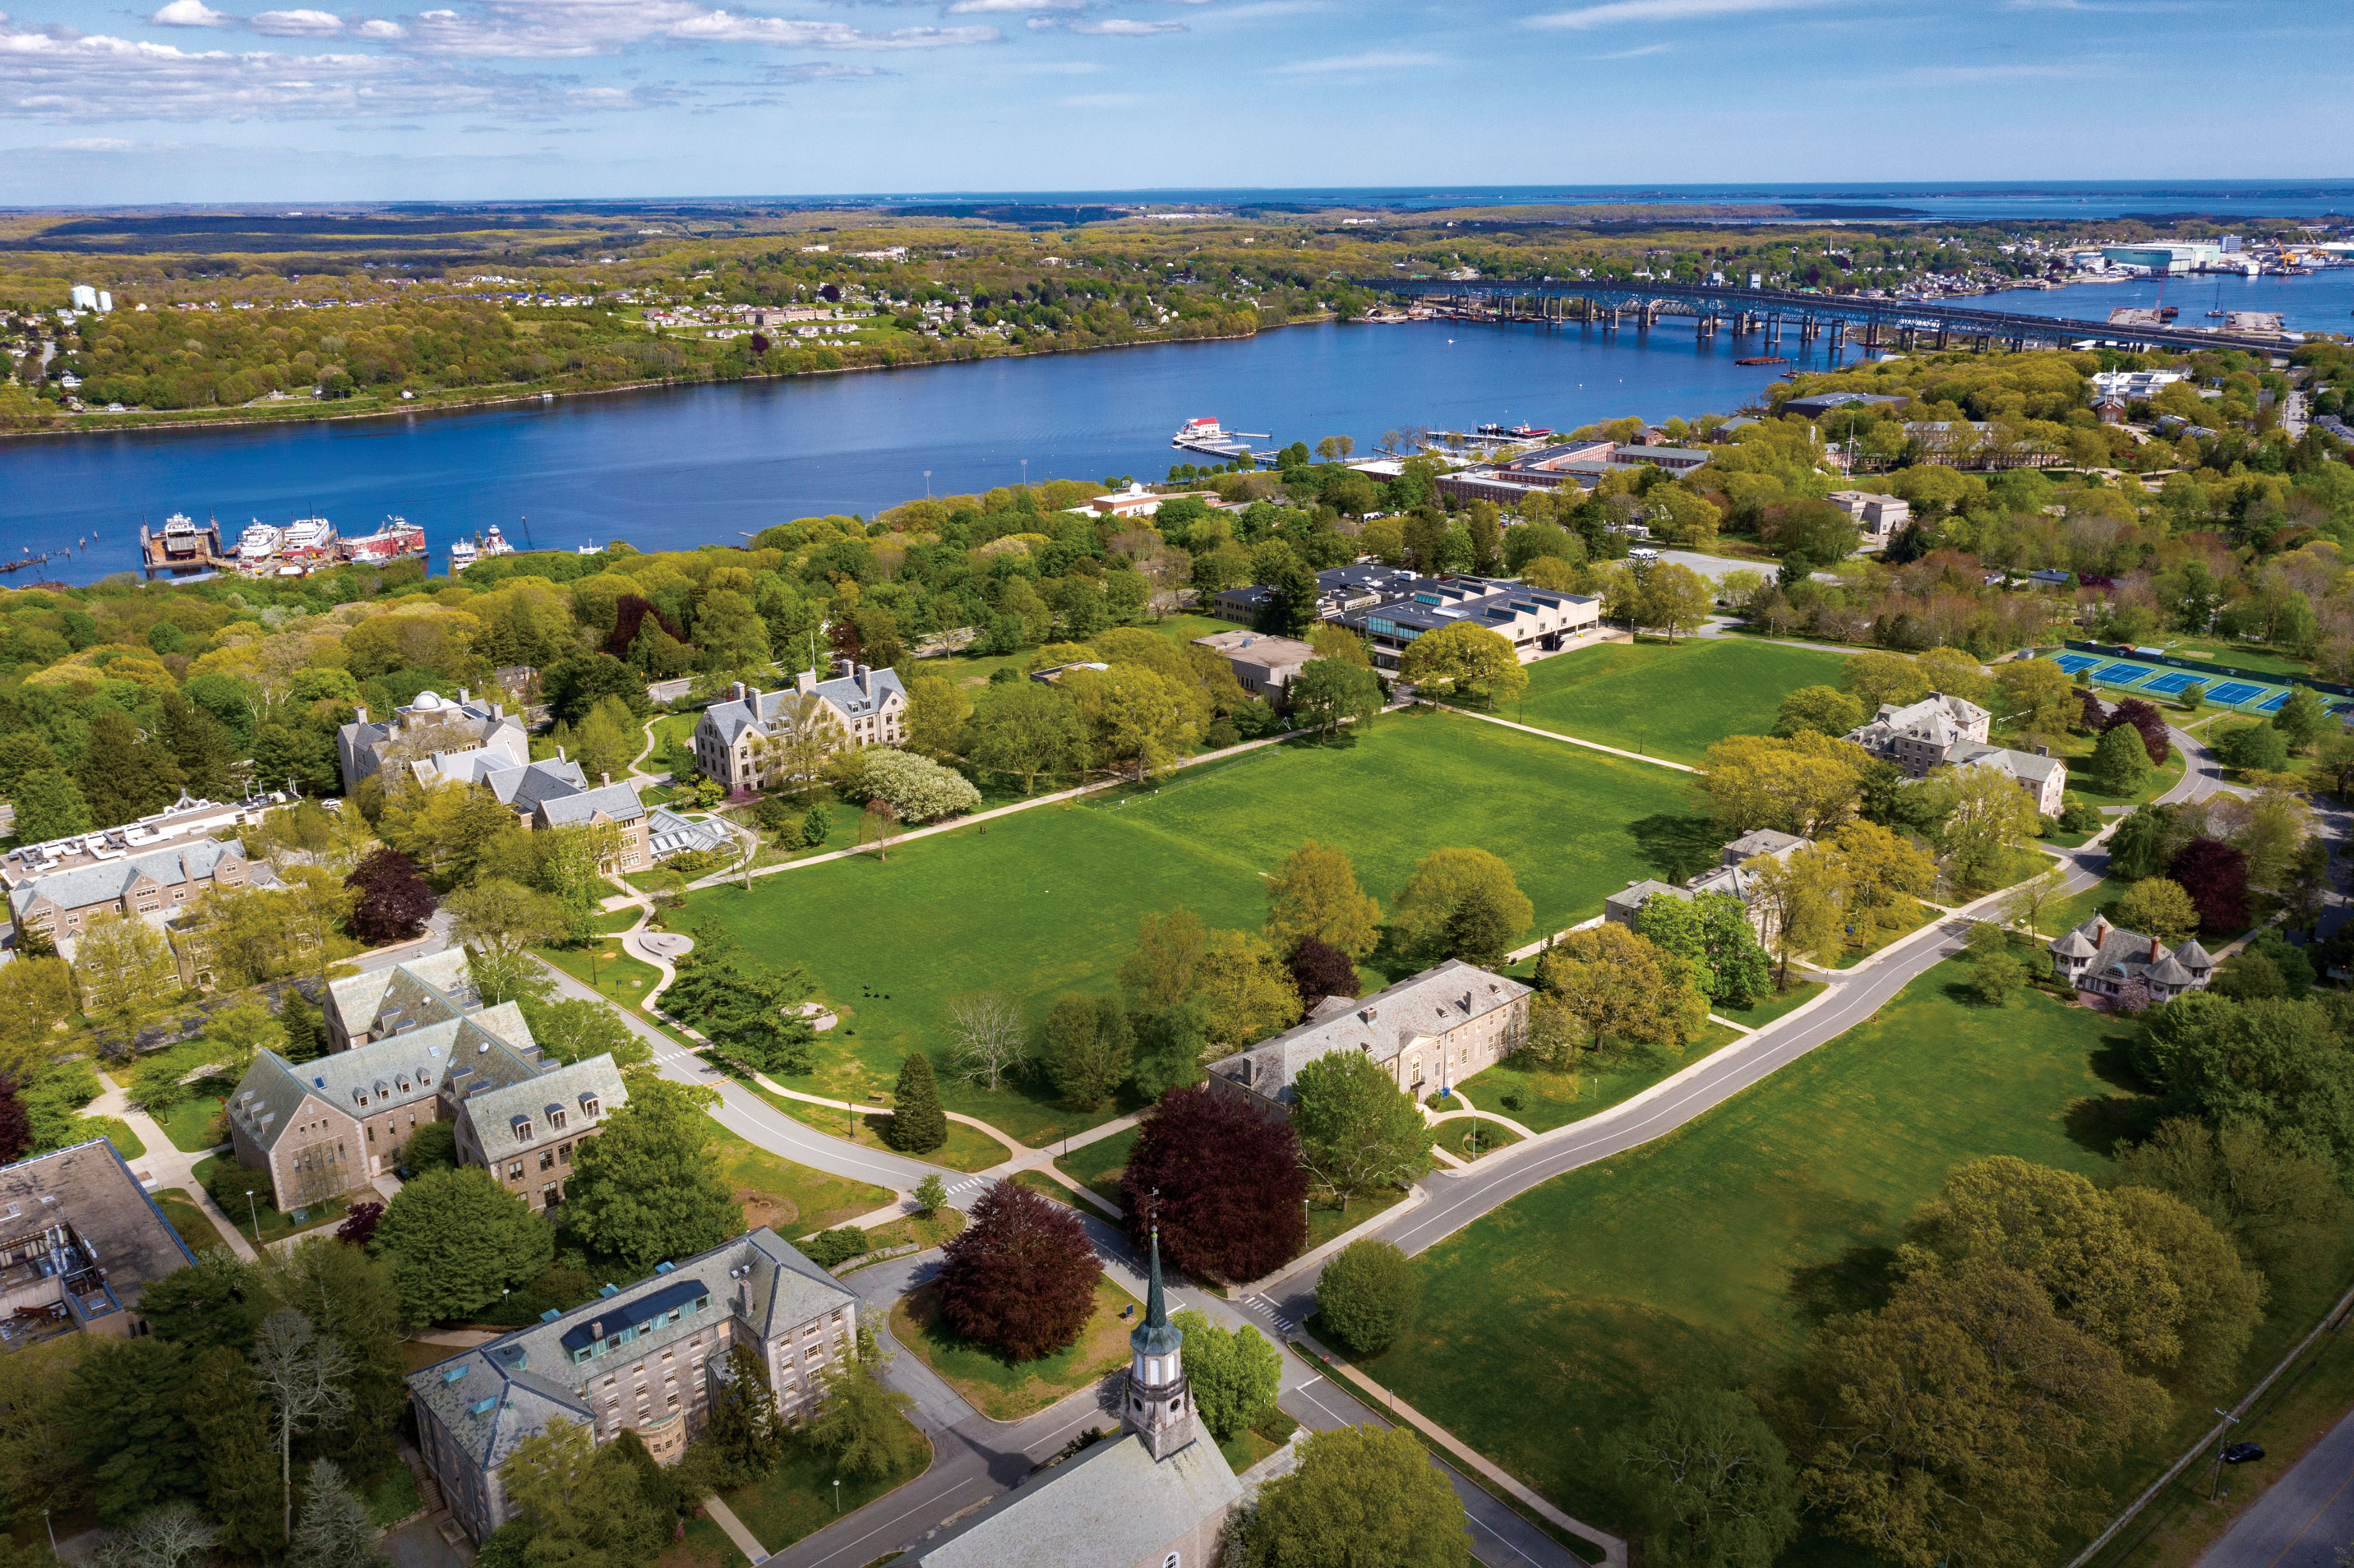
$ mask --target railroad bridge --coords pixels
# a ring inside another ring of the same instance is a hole
[[[1770,347],[1788,330],[1802,344],[1824,337],[1830,346],[2015,349],[2044,344],[2062,348],[2087,340],[2129,348],[2236,349],[2283,357],[2296,344],[2271,337],[2160,326],[2122,325],[1980,309],[1945,302],[1642,281],[1407,280],[1355,279],[1356,285],[1381,293],[1442,304],[1480,319],[1649,330],[1669,316],[1691,318],[1698,335],[1758,335]]]

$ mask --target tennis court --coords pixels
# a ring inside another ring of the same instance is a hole
[[[2176,670],[2163,673],[2142,683],[2141,690],[2152,694],[2170,696],[2178,694],[2192,684],[2200,683],[2205,678],[2190,672]]]
[[[2265,714],[2273,714],[2284,707],[2289,697],[2290,694],[2285,691],[2276,694],[2266,700],[2257,705],[2254,711]]]
[[[2053,660],[2064,672],[2072,676],[2082,671],[2094,667],[2103,662],[2100,658],[2079,652],[2067,652],[2054,656]]]
[[[2262,694],[2265,688],[2243,682],[2232,681],[2212,689],[2209,694],[2209,701],[2221,705],[2238,705]]]
[[[2147,668],[2131,663],[2120,662],[2111,663],[2094,672],[2094,679],[2110,684],[2122,685],[2134,684],[2151,673]]]
[[[2264,683],[2231,679],[2211,674],[2070,651],[2048,656],[2073,678],[2089,672],[2091,680],[2105,687],[2127,689],[2137,696],[2177,697],[2194,683],[2205,686],[2207,705],[2270,715],[2285,704],[2287,690]]]

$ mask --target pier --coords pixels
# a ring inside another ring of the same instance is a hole
[[[143,522],[139,535],[140,559],[144,575],[151,580],[159,577],[181,577],[227,569],[234,565],[234,556],[222,551],[217,523],[210,521],[200,526],[184,514],[174,514],[161,534],[153,533]]]

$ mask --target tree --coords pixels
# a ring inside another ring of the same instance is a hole
[[[1134,1060],[1134,1039],[1125,1009],[1116,995],[1097,997],[1066,994],[1059,999],[1044,1024],[1041,1064],[1066,1101],[1090,1109],[1109,1100],[1127,1080]]]
[[[1212,1057],[1222,1056],[1271,1036],[1296,1022],[1301,1014],[1301,1001],[1272,948],[1257,934],[1237,931],[1208,932],[1190,999],[1200,1005],[1203,1023]]]
[[[1087,763],[1108,773],[1124,773],[1137,783],[1170,771],[1199,735],[1196,706],[1201,695],[1190,686],[1137,663],[1113,663],[1106,670],[1067,670],[1059,684],[1072,695],[1085,734]]]
[[[83,1012],[92,1018],[102,1020],[122,1033],[130,1033],[168,1005],[179,991],[175,962],[164,933],[146,920],[104,912],[90,918],[75,945],[74,976],[80,987]]]
[[[1851,817],[1860,800],[1865,755],[1858,747],[1808,731],[1785,739],[1737,735],[1710,746],[1700,782],[1721,831],[1734,837],[1765,827],[1809,838]]]
[[[2189,894],[2179,884],[2163,877],[2150,877],[2132,884],[2116,906],[2115,920],[2119,927],[2154,938],[2172,948],[2195,933],[2200,923]]]
[[[1264,930],[1267,937],[1279,950],[1290,951],[1301,938],[1311,938],[1351,958],[1363,958],[1379,944],[1381,912],[1378,903],[1362,890],[1347,856],[1341,851],[1310,839],[1287,856],[1267,887],[1269,906]]]
[[[750,1344],[740,1340],[730,1346],[710,1402],[703,1437],[716,1448],[741,1484],[772,1474],[784,1449],[785,1427],[763,1358]]]
[[[329,1425],[348,1409],[353,1397],[347,1380],[353,1369],[352,1357],[338,1340],[320,1333],[313,1321],[299,1311],[283,1308],[264,1319],[256,1335],[251,1356],[255,1374],[270,1407],[272,1429],[280,1452],[284,1540],[292,1542],[292,1447],[296,1435]]]
[[[1671,644],[1677,632],[1695,630],[1706,621],[1713,608],[1713,591],[1707,580],[1687,567],[1670,562],[1654,565],[1645,578],[1638,600],[1637,619],[1642,624],[1666,630]],[[1525,673],[1520,684],[1525,688]]]
[[[287,1568],[366,1568],[389,1561],[376,1549],[375,1522],[367,1505],[345,1481],[341,1467],[331,1458],[313,1459],[304,1482],[300,1526],[292,1533]]]
[[[2272,725],[2286,736],[2291,749],[2299,752],[2309,750],[2333,727],[2326,703],[2309,687],[2298,685],[2291,688],[2287,700],[2273,716]]]
[[[356,895],[351,918],[354,933],[371,948],[410,939],[420,934],[435,908],[435,898],[409,857],[392,848],[382,848],[364,858],[345,883]]]
[[[1033,792],[1039,774],[1076,771],[1085,754],[1085,736],[1076,706],[1069,695],[1052,686],[1023,681],[988,687],[978,699],[970,723],[971,739],[968,755],[974,765],[993,772],[1022,777],[1025,794]]]
[[[900,821],[925,822],[975,808],[981,800],[979,790],[961,775],[923,756],[885,747],[874,747],[863,754],[862,786],[874,799],[888,805]]]
[[[1782,699],[1773,734],[1783,738],[1808,731],[1832,736],[1841,736],[1863,724],[1869,716],[1861,701],[1830,685],[1815,685],[1797,689]]]
[[[635,1433],[625,1429],[618,1439],[600,1447],[595,1445],[591,1428],[558,1417],[516,1445],[499,1466],[499,1478],[516,1518],[529,1525],[533,1532],[523,1560],[534,1568],[597,1568],[604,1563],[642,1563],[652,1559],[665,1545],[673,1522],[649,1503],[646,1475],[637,1461],[646,1451]]]
[[[917,1185],[912,1193],[918,1213],[926,1216],[931,1215],[947,1204],[948,1195],[944,1181],[936,1171],[926,1175]]]
[[[973,702],[963,691],[942,676],[919,676],[910,687],[905,726],[907,747],[916,753],[937,759],[962,754],[970,739],[968,726],[974,709]]]
[[[2200,837],[2191,839],[2175,853],[2168,867],[2168,877],[2184,888],[2199,915],[2201,930],[2218,935],[2239,932],[2249,925],[2246,859],[2238,849],[2212,839]]]
[[[2179,1297],[2179,1351],[2166,1369],[2172,1382],[2195,1390],[2221,1385],[2236,1367],[2263,1314],[2268,1287],[2262,1273],[2246,1264],[2228,1235],[2189,1203],[2147,1187],[2119,1186],[2109,1198],[2124,1228],[2158,1255]]]
[[[1933,687],[1927,672],[1912,659],[1895,653],[1869,652],[1850,656],[1841,666],[1840,686],[1855,695],[1865,707],[1874,712],[1883,705],[1908,705],[1928,695]]]
[[[2145,1187],[2167,1193],[2199,1211],[2275,1281],[2285,1281],[2308,1266],[2346,1223],[2349,1203],[2331,1162],[2298,1149],[2284,1134],[2247,1121],[2213,1128],[2188,1117],[2162,1120],[2147,1142],[2121,1150],[2115,1170],[2120,1188]]]
[[[2001,948],[1992,948],[1974,956],[1972,989],[1981,1004],[1998,1008],[2006,1006],[2027,980],[2026,968],[2016,956]]]
[[[803,1007],[815,989],[800,968],[778,970],[758,962],[714,920],[696,923],[695,948],[677,961],[673,981],[662,996],[662,1009],[702,1033],[716,1056],[745,1070],[780,1075],[808,1072],[816,1031]]]
[[[949,1241],[936,1278],[945,1321],[959,1337],[998,1351],[1016,1361],[1035,1360],[1074,1343],[1091,1315],[1101,1269],[1083,1225],[1070,1211],[1010,1181],[993,1182],[970,1212],[965,1228]]]
[[[928,1056],[919,1051],[905,1056],[896,1082],[892,1116],[884,1128],[885,1141],[902,1153],[923,1154],[941,1147],[947,1140],[949,1122],[938,1100],[936,1080]]]
[[[2026,927],[2031,938],[2040,934],[2040,923],[2044,915],[2068,895],[2066,869],[2056,866],[2017,885],[2007,897],[2002,907],[2005,920],[2011,925]]]
[[[2009,869],[2010,854],[2028,846],[2041,826],[2034,803],[2003,768],[1983,765],[1937,768],[1919,787],[1938,824],[1932,836],[1949,880],[1964,889],[1986,886]]]
[[[1420,1307],[1422,1280],[1404,1253],[1392,1243],[1372,1237],[1352,1243],[1326,1262],[1316,1285],[1315,1296],[1320,1329],[1345,1349],[1363,1356],[1377,1355],[1399,1340],[1411,1327]]]
[[[1369,727],[1382,710],[1383,696],[1379,680],[1368,667],[1341,658],[1320,657],[1307,662],[1288,687],[1288,698],[1295,723],[1327,737],[1345,724],[1353,724],[1360,734]]]
[[[1456,621],[1409,642],[1401,659],[1399,678],[1433,695],[1476,697],[1491,708],[1498,698],[1514,698],[1526,690],[1529,678],[1511,642],[1498,632],[1469,621]]]
[[[2066,729],[2070,715],[2078,705],[2068,674],[2049,658],[2008,661],[1996,667],[1995,682],[2000,717],[2031,734],[2049,735]]]
[[[519,999],[535,1043],[555,1062],[570,1065],[609,1054],[618,1069],[652,1060],[652,1047],[643,1037],[633,1032],[614,1009],[603,1002],[581,998],[544,1003],[527,996]]]
[[[1247,1325],[1232,1332],[1214,1326],[1202,1311],[1188,1308],[1172,1315],[1171,1321],[1182,1332],[1182,1361],[1199,1414],[1216,1442],[1231,1442],[1274,1405],[1281,1387],[1282,1362],[1279,1351],[1253,1327]]]
[[[89,832],[98,824],[74,777],[59,768],[32,769],[16,779],[8,795],[15,809],[15,832],[21,843],[40,842]]]
[[[610,1116],[601,1133],[578,1144],[565,1203],[567,1224],[593,1246],[620,1256],[640,1274],[650,1274],[658,1262],[688,1256],[716,1247],[742,1230],[742,1212],[728,1183],[720,1178],[713,1148],[713,1123],[702,1112],[716,1092],[677,1085],[647,1073],[633,1075],[628,1104]]]
[[[506,957],[558,938],[568,925],[564,910],[555,900],[504,877],[481,877],[456,892],[444,901],[453,918],[450,940],[460,946]]]
[[[1515,927],[1497,894],[1486,885],[1475,885],[1467,891],[1449,916],[1445,929],[1444,950],[1447,957],[1480,968],[1500,967],[1522,927]]]
[[[1692,1568],[1767,1568],[1797,1533],[1799,1491],[1787,1452],[1747,1397],[1735,1393],[1678,1387],[1660,1396],[1648,1417],[1621,1438],[1621,1464],[1630,1474],[1631,1500],[1640,1526],[1644,1560]]]
[[[2109,728],[2096,744],[2089,769],[2105,791],[2116,795],[2131,795],[2139,789],[2149,765],[2140,735],[2128,726],[2119,725]]]
[[[1137,945],[1117,971],[1119,982],[1142,1012],[1160,1013],[1192,997],[1208,939],[1199,918],[1191,910],[1180,908],[1164,914],[1148,913],[1139,918]]]
[[[1434,955],[1445,948],[1447,923],[1472,887],[1486,889],[1502,920],[1513,935],[1525,931],[1533,919],[1533,906],[1520,890],[1510,866],[1493,853],[1479,848],[1443,848],[1425,856],[1393,903],[1391,928],[1394,941],[1404,951]]]
[[[790,783],[798,794],[806,795],[820,779],[828,760],[849,738],[832,705],[815,693],[780,693],[776,710],[769,721],[764,778],[771,783]]]
[[[423,1172],[405,1184],[387,1207],[372,1245],[390,1261],[404,1314],[415,1325],[467,1317],[499,1300],[502,1288],[525,1286],[545,1269],[553,1254],[553,1232],[533,1213],[526,1201],[506,1191],[487,1170],[471,1167]],[[582,1140],[575,1157],[582,1161],[601,1138]]]
[[[1749,1007],[1772,985],[1772,963],[1758,939],[1744,899],[1730,894],[1697,894],[1690,899],[1659,895],[1646,900],[1632,925],[1637,935],[1690,964],[1693,978],[1712,1004],[1738,1009]]]
[[[1244,1100],[1196,1086],[1170,1088],[1142,1123],[1121,1179],[1122,1202],[1130,1238],[1141,1245],[1157,1224],[1164,1251],[1174,1266],[1204,1280],[1245,1281],[1263,1277],[1306,1248],[1307,1174],[1302,1168],[1298,1137],[1290,1121],[1267,1116]]]
[[[1687,963],[1627,927],[1608,923],[1569,932],[1538,959],[1538,988],[1588,1030],[1596,1049],[1606,1036],[1678,1049],[1705,1016],[1708,1005]]]
[[[1291,1121],[1299,1139],[1301,1162],[1314,1178],[1341,1199],[1342,1210],[1357,1196],[1381,1186],[1402,1186],[1428,1169],[1432,1138],[1419,1106],[1378,1065],[1359,1052],[1331,1052],[1305,1065],[1295,1076],[1296,1102]]]
[[[947,1010],[951,1032],[949,1062],[960,1081],[974,1083],[993,1094],[1006,1075],[1024,1059],[1028,1028],[1018,1003],[1001,991],[964,993],[949,1000]]]
[[[1253,1561],[1267,1568],[1369,1568],[1376,1563],[1402,1568],[1468,1568],[1472,1562],[1465,1510],[1451,1485],[1410,1431],[1361,1426],[1311,1432],[1301,1443],[1298,1467],[1262,1488],[1258,1510],[1246,1529]]]
[[[109,1536],[90,1556],[96,1568],[182,1568],[193,1559],[203,1560],[217,1542],[217,1533],[187,1502],[175,1500],[141,1516],[133,1524]]]
[[[280,1480],[271,1438],[269,1413],[251,1369],[238,1350],[217,1345],[195,1357],[185,1406],[190,1435],[202,1459],[204,1506],[221,1530],[220,1546],[240,1556],[258,1557],[281,1545]]]
[[[913,1404],[912,1397],[887,1388],[877,1374],[888,1359],[881,1353],[871,1330],[862,1324],[855,1355],[846,1358],[824,1376],[824,1405],[807,1429],[810,1444],[833,1456],[836,1467],[849,1477],[881,1478],[913,1469],[921,1454],[920,1438],[903,1413]]]
[[[2144,804],[2126,816],[2109,835],[2110,874],[2135,881],[2161,874],[2167,867],[2172,817],[2171,808]]]
[[[111,1343],[82,1359],[73,1369],[69,1387],[73,1447],[94,1494],[101,1522],[115,1523],[176,1499],[196,1495],[200,1479],[200,1461],[187,1431],[186,1408],[192,1362],[185,1347],[155,1339],[133,1339]]]

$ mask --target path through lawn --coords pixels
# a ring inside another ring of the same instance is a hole
[[[1707,747],[1729,735],[1770,733],[1782,698],[1802,685],[1837,684],[1842,660],[1839,655],[1774,644],[1714,639],[1677,642],[1610,643],[1543,660],[1529,667],[1530,684],[1522,701],[1500,705],[1497,716],[1603,744],[1694,765],[1703,762]]]

